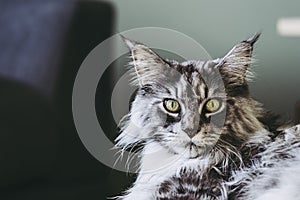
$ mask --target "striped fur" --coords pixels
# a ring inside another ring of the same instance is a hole
[[[296,159],[295,152],[287,153],[291,149],[287,146],[286,133],[278,131],[277,117],[262,108],[261,104],[250,97],[247,81],[251,75],[248,69],[252,62],[253,44],[257,41],[259,33],[235,46],[232,50],[222,58],[206,61],[186,61],[182,63],[161,58],[145,45],[123,38],[132,53],[134,77],[132,82],[140,87],[138,91],[129,114],[120,122],[120,134],[116,140],[116,145],[124,151],[138,145],[142,148],[137,148],[140,161],[137,179],[132,187],[122,196],[117,199],[124,200],[168,200],[172,199],[189,200],[201,199],[205,200],[246,199],[258,199],[256,192],[262,190],[270,185],[269,181],[277,185],[280,180],[265,179],[261,174],[282,160]],[[164,99],[176,99],[181,107],[180,113],[170,113],[163,108]],[[216,97],[221,104],[220,109],[214,113],[207,112],[205,107],[206,101]],[[288,141],[296,148],[300,140],[297,135],[300,130],[296,130],[292,135],[293,139]],[[278,164],[274,171],[280,170],[287,165]],[[262,187],[253,184],[260,183]]]

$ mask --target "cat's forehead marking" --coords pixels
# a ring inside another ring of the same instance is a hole
[[[216,71],[214,67],[217,64],[213,61],[209,60],[207,61],[186,61],[182,63],[174,62],[169,62],[170,66],[175,69],[180,73],[183,78],[179,83],[178,87],[185,92],[177,97],[184,98],[190,98],[188,99],[194,98],[198,102],[198,106],[201,106],[209,97],[220,96],[224,96],[223,92],[218,91],[223,89],[221,88],[223,81],[218,76],[218,71]]]
[[[202,100],[205,98],[206,98],[207,94],[207,89],[208,91],[207,84],[206,86],[205,82],[199,73],[195,71],[191,74],[192,78],[192,85],[193,89],[198,97],[199,97],[201,101]]]
[[[189,66],[182,66],[181,72],[184,79],[187,84],[186,83],[186,87],[189,87],[190,91],[191,89],[195,95],[194,97],[198,98],[200,101],[206,98],[208,89],[206,84],[204,80],[198,70],[192,65],[187,65]]]

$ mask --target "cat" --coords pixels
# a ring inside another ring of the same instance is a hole
[[[300,199],[300,141],[300,126],[286,128],[280,121],[279,117],[264,109],[260,103],[249,96],[248,80],[253,76],[249,67],[253,61],[252,57],[253,47],[261,34],[258,33],[234,46],[223,58],[205,61],[197,61],[191,60],[180,63],[176,61],[164,59],[144,44],[131,40],[122,36],[131,53],[132,60],[131,67],[134,78],[133,83],[138,86],[138,90],[128,115],[123,118],[120,123],[120,134],[116,139],[116,147],[124,151],[137,145],[141,147],[138,152],[140,159],[137,178],[133,186],[117,199],[126,200],[233,200]]]

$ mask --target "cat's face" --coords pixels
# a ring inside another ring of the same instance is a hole
[[[255,112],[257,111],[252,99],[248,95],[248,91],[246,80],[247,68],[251,61],[252,46],[258,36],[256,36],[235,46],[224,58],[205,62],[197,61],[188,61],[181,63],[174,61],[167,61],[162,59],[146,46],[124,39],[131,50],[136,78],[136,83],[140,86],[136,97],[132,104],[129,116],[121,129],[122,133],[117,139],[117,143],[121,146],[128,146],[140,142],[145,144],[154,143],[167,149],[170,153],[183,155],[186,158],[190,159],[205,156],[212,152],[222,153],[236,147],[252,133],[260,129],[261,125],[256,118]]]

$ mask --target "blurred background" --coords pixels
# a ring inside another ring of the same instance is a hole
[[[107,1],[63,0],[0,0],[0,140],[0,200],[71,199],[86,200],[102,199],[119,194],[129,186],[136,175],[122,173],[106,167],[89,154],[78,137],[72,117],[72,89],[76,74],[82,62],[92,49],[110,36],[132,28],[153,26],[173,29],[192,37],[202,45],[213,58],[221,57],[236,43],[261,30],[263,35],[256,46],[254,54],[257,61],[253,68],[257,76],[255,82],[251,83],[251,94],[268,108],[278,113],[285,115],[296,122],[300,122],[300,94],[299,90],[300,80],[300,2],[295,0],[286,2],[278,0],[225,1],[173,0],[117,0]],[[98,118],[108,137],[112,140],[116,137],[116,125],[111,116],[110,103],[111,92],[116,80],[125,72],[124,68],[118,67],[118,63],[113,63],[99,83],[96,95],[96,108]]]

